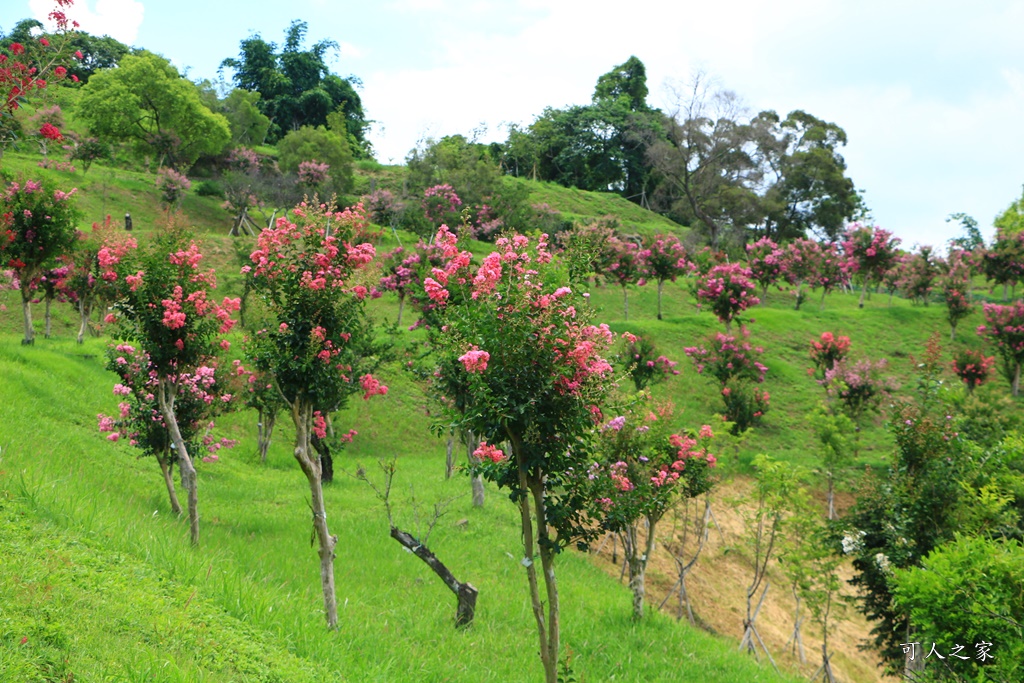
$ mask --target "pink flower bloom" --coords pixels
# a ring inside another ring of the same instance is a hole
[[[366,374],[361,377],[360,382],[361,386],[365,393],[362,399],[368,400],[375,395],[386,395],[388,392],[388,387],[384,385],[370,374]]]
[[[504,452],[492,445],[490,445],[485,442],[481,442],[480,446],[473,452],[474,456],[481,460],[486,459],[496,463],[500,462],[506,458]]]
[[[700,438],[708,439],[713,438],[713,434],[712,429],[710,425],[702,425],[699,434]]]
[[[472,373],[485,371],[491,355],[486,351],[480,350],[475,347],[458,359],[464,364],[466,371]]]

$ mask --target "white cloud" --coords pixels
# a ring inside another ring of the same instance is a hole
[[[96,0],[94,9],[90,9],[86,0],[79,0],[66,11],[68,19],[79,23],[82,30],[95,35],[108,35],[131,46],[135,41],[144,15],[144,4],[137,0]],[[35,17],[49,26],[47,17],[53,6],[52,0],[30,0],[29,5]]]
[[[356,46],[346,41],[339,41],[339,53],[342,58],[348,58],[357,59],[361,58],[365,55],[362,50]]]

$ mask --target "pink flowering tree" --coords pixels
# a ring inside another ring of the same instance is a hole
[[[917,304],[928,305],[936,281],[945,265],[942,259],[937,256],[931,246],[924,245],[918,247],[917,251],[909,256],[903,263],[899,287],[907,297]]]
[[[961,348],[954,353],[954,358],[952,362],[952,368],[957,377],[963,382],[970,394],[988,379],[995,360],[994,356],[987,357],[980,351]]]
[[[883,359],[876,361],[864,360],[852,362],[847,359],[835,363],[831,370],[827,371],[821,383],[825,388],[830,399],[854,424],[855,441],[854,446],[854,457],[859,456],[860,436],[864,422],[868,415],[879,410],[883,400],[894,388],[892,381],[886,374],[887,360]]]
[[[468,252],[459,251],[454,235],[442,229],[434,241],[443,246],[446,263],[425,283],[432,299],[442,305],[444,325],[431,327],[432,344],[438,353],[437,390],[453,402],[462,395],[468,382],[473,397],[472,410],[449,412],[450,422],[438,428],[461,427],[481,436],[477,453],[485,476],[509,491],[519,510],[526,572],[547,683],[556,683],[560,640],[560,610],[555,568],[555,555],[574,540],[590,538],[595,530],[586,521],[586,502],[580,477],[590,463],[585,442],[612,384],[613,366],[605,359],[615,338],[607,326],[596,327],[589,322],[590,309],[564,282],[565,272],[548,251],[544,235],[539,242],[520,235],[498,238],[496,248],[477,268],[470,267]],[[536,562],[539,554],[546,599],[541,599]],[[459,289],[465,305],[450,303]]]
[[[824,379],[826,373],[833,369],[836,364],[844,360],[849,352],[851,344],[850,338],[846,336],[838,336],[831,332],[827,331],[821,334],[820,339],[811,341],[810,356],[814,366],[809,372],[820,380]]]
[[[616,357],[617,363],[622,366],[633,381],[637,392],[641,392],[654,384],[662,381],[671,376],[679,375],[680,371],[676,369],[677,363],[658,353],[654,343],[648,338],[635,335],[627,332],[622,335],[624,347]]]
[[[845,259],[837,246],[833,244],[820,247],[820,253],[814,286],[821,288],[822,292],[820,303],[820,309],[824,308],[825,297],[836,288],[842,286],[847,279],[844,269]]]
[[[870,287],[881,282],[883,276],[894,264],[899,255],[897,248],[901,240],[892,236],[890,232],[876,226],[865,226],[855,222],[847,230],[842,246],[846,261],[845,267],[848,274],[862,285],[859,307],[863,307],[865,295]]]
[[[969,315],[975,309],[971,299],[970,285],[971,281],[971,258],[969,253],[961,250],[956,250],[951,252],[945,264],[944,272],[940,279],[943,300],[946,306],[946,316],[951,328],[950,341],[954,341],[957,327],[960,321]]]
[[[683,348],[686,355],[690,357],[698,374],[707,375],[716,380],[719,385],[724,407],[724,418],[733,423],[732,432],[738,434],[757,424],[768,410],[770,403],[770,394],[758,386],[763,382],[769,368],[760,362],[764,349],[750,344],[748,330],[741,327],[742,337],[738,338],[727,334],[717,333],[709,341],[707,346]]]
[[[338,620],[333,567],[337,537],[329,532],[323,490],[323,477],[327,464],[315,449],[316,441],[326,439],[328,414],[343,407],[352,395],[361,392],[365,400],[388,391],[371,372],[378,365],[383,349],[374,339],[373,328],[363,306],[369,289],[356,281],[357,274],[371,264],[376,253],[372,244],[351,241],[360,231],[363,218],[357,210],[332,212],[325,206],[313,206],[303,203],[292,211],[298,223],[280,217],[274,227],[261,231],[249,265],[242,267],[250,290],[261,299],[267,313],[266,326],[249,341],[250,364],[273,382],[290,410],[296,433],[294,455],[307,480],[311,494],[314,533],[317,538],[325,616],[329,628],[335,628]]]
[[[790,286],[794,287],[795,307],[798,311],[805,298],[803,288],[805,284],[813,285],[817,280],[821,257],[821,249],[817,242],[808,239],[800,238],[786,245],[783,254],[783,277]]]
[[[396,325],[401,325],[402,316],[407,295],[417,279],[417,266],[422,263],[423,257],[416,251],[408,252],[400,246],[385,254],[381,262],[381,277],[379,283],[380,291],[392,291],[398,296],[399,308]]]
[[[58,259],[59,264],[43,273],[39,278],[38,282],[34,284],[34,289],[41,293],[41,298],[44,304],[44,338],[49,339],[51,335],[51,324],[52,320],[51,313],[52,304],[55,300],[62,302],[67,301],[62,285],[71,270],[67,264],[67,255],[65,254]]]
[[[10,182],[4,189],[0,207],[0,263],[13,270],[21,294],[25,334],[22,343],[29,345],[35,341],[30,305],[40,277],[74,246],[76,239],[75,224],[79,216],[71,200],[76,191],[64,192],[32,180]]]
[[[200,269],[203,254],[188,234],[177,230],[170,230],[158,236],[145,248],[136,249],[121,255],[110,252],[99,256],[103,279],[117,284],[116,313],[108,315],[108,322],[116,322],[113,337],[131,345],[146,357],[145,373],[152,382],[147,390],[155,396],[155,405],[163,419],[176,457],[182,485],[186,491],[191,543],[199,544],[199,522],[197,473],[190,448],[178,419],[177,401],[195,388],[188,385],[203,373],[200,369],[217,366],[217,355],[229,345],[223,338],[235,324],[231,314],[239,309],[239,299],[224,298],[220,304],[212,299],[216,281],[213,271]]]
[[[903,279],[907,256],[901,255],[896,258],[894,263],[882,276],[878,287],[888,295],[887,304],[891,308],[893,298],[896,292],[899,291]]]
[[[54,6],[47,17],[56,25],[56,32],[49,37],[43,36],[26,44],[12,42],[6,45],[6,53],[0,53],[0,159],[7,144],[15,140],[18,126],[14,118],[15,112],[26,102],[35,99],[47,89],[49,79],[60,81],[69,77],[67,68],[63,65],[71,58],[71,41],[79,23],[69,21],[64,10],[73,4],[72,0],[55,0]],[[59,141],[63,137],[59,127],[49,120],[43,120],[39,122],[38,134],[45,140]],[[82,52],[74,52],[74,58],[82,59]],[[71,79],[77,82],[78,78],[72,75]]]
[[[64,296],[77,310],[80,322],[77,338],[79,344],[83,343],[93,309],[112,304],[117,296],[116,273],[111,267],[138,245],[134,239],[114,232],[110,225],[109,214],[104,224],[93,223],[91,235],[79,232],[77,244],[63,259],[68,271],[58,285]]]
[[[1021,369],[1024,364],[1024,300],[1019,300],[1011,305],[985,304],[983,308],[986,321],[986,325],[979,326],[978,333],[989,338],[994,343],[1003,363],[1002,369],[1011,386],[1011,393],[1015,398],[1020,392]]]
[[[129,344],[120,343],[109,348],[107,369],[115,373],[120,381],[113,387],[113,394],[121,398],[118,416],[98,415],[100,432],[108,433],[108,440],[115,441],[124,438],[146,456],[153,456],[160,467],[167,491],[172,512],[177,515],[182,514],[173,479],[173,467],[178,460],[176,446],[158,401],[159,376],[147,353]],[[190,453],[206,452],[202,459],[206,463],[217,462],[219,449],[234,447],[235,441],[225,438],[215,439],[212,433],[215,417],[231,407],[233,397],[226,378],[214,365],[199,365],[191,372],[182,373],[175,378],[178,385],[174,403],[174,412],[180,435]]]
[[[756,284],[751,280],[752,274],[750,270],[737,263],[729,263],[712,267],[698,282],[697,297],[700,304],[707,305],[724,325],[728,334],[733,321],[740,321],[742,312],[761,301],[754,295]]]
[[[162,168],[157,173],[156,185],[160,193],[162,203],[167,211],[179,208],[186,192],[191,188],[191,182],[185,175],[170,168]]]
[[[434,227],[442,225],[460,225],[460,213],[463,203],[451,185],[443,184],[425,188],[421,204],[425,215],[429,223]]]
[[[587,469],[591,515],[601,521],[601,528],[622,537],[625,561],[628,565],[634,619],[642,619],[644,611],[646,569],[653,554],[658,522],[679,500],[692,498],[708,492],[714,484],[710,473],[717,460],[707,448],[713,434],[708,424],[690,433],[671,433],[671,405],[655,410],[641,404],[597,427],[598,458]]]
[[[993,289],[998,285],[1002,285],[1003,291],[1003,301],[1007,300],[1008,287],[1015,288],[1018,282],[1024,280],[1024,231],[1013,232],[1001,226],[996,232],[991,247],[981,253],[982,270],[987,280],[991,282]]]
[[[313,160],[309,160],[300,162],[297,173],[299,184],[311,192],[315,191],[324,186],[330,180],[330,164]]]
[[[761,287],[762,301],[766,296],[769,287],[779,281],[783,273],[783,262],[784,252],[774,241],[767,237],[763,237],[757,241],[746,246],[748,268],[750,269],[752,279]]]
[[[672,235],[657,235],[656,237],[646,240],[644,249],[640,252],[640,257],[644,266],[644,274],[647,279],[654,279],[658,285],[657,319],[662,320],[662,302],[663,286],[666,281],[675,282],[678,277],[689,272],[690,267],[686,257],[686,250],[677,238]]]
[[[246,407],[255,410],[257,414],[257,449],[261,462],[265,463],[276,425],[277,418],[281,411],[286,408],[286,404],[273,381],[273,377],[263,371],[246,369],[239,365],[239,374],[245,377],[245,386],[242,392],[242,396]],[[247,354],[250,358],[259,351],[255,349],[247,349]]]
[[[624,303],[624,319],[628,321],[628,285],[635,284],[641,286],[647,284],[644,276],[645,268],[644,257],[639,247],[631,241],[613,238],[614,260],[604,269],[604,274],[610,279],[614,281],[622,288]]]

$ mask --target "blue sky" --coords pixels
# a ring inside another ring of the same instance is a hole
[[[1024,44],[1018,33],[1024,22],[1024,3],[1008,0],[911,2],[904,0],[736,0],[716,3],[585,0],[419,0],[248,2],[233,0],[76,0],[75,9],[83,28],[161,53],[194,78],[215,78],[220,60],[237,54],[239,41],[254,32],[279,43],[291,19],[308,21],[310,42],[329,37],[342,45],[332,65],[336,73],[362,78],[364,108],[376,122],[372,137],[380,161],[400,162],[420,138],[487,129],[481,140],[502,139],[507,122],[528,123],[546,107],[587,103],[599,76],[634,54],[647,65],[651,103],[670,111],[673,103],[666,85],[685,81],[699,68],[739,95],[751,111],[802,109],[844,127],[850,139],[844,153],[852,179],[863,190],[876,222],[902,237],[907,247],[917,243],[942,244],[959,231],[944,220],[950,212],[969,212],[989,235],[993,218],[1021,194],[1024,172]],[[7,30],[21,17],[46,15],[51,0],[8,0],[0,10],[0,27]]]

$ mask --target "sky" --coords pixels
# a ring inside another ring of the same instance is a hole
[[[414,0],[246,2],[235,0],[77,0],[69,14],[87,30],[162,54],[194,79],[216,78],[220,61],[237,55],[240,41],[254,33],[279,44],[292,19],[308,21],[307,45],[325,38],[340,43],[329,64],[336,74],[361,78],[364,110],[374,122],[371,137],[379,162],[400,163],[420,139],[458,133],[486,142],[504,139],[508,123],[528,124],[546,108],[589,103],[598,77],[634,55],[646,64],[651,105],[672,111],[672,88],[700,70],[739,96],[751,113],[771,108],[783,116],[798,108],[845,128],[850,143],[842,150],[851,178],[864,195],[875,222],[903,239],[905,247],[921,244],[941,245],[961,231],[945,217],[960,211],[975,216],[987,238],[994,218],[1023,193],[1024,174],[1024,43],[1018,36],[1024,21],[1024,4],[1018,0],[932,0],[928,3],[904,0],[738,0],[714,2],[571,0]],[[45,18],[53,0],[7,0],[0,9],[0,29],[9,30],[21,17]]]

